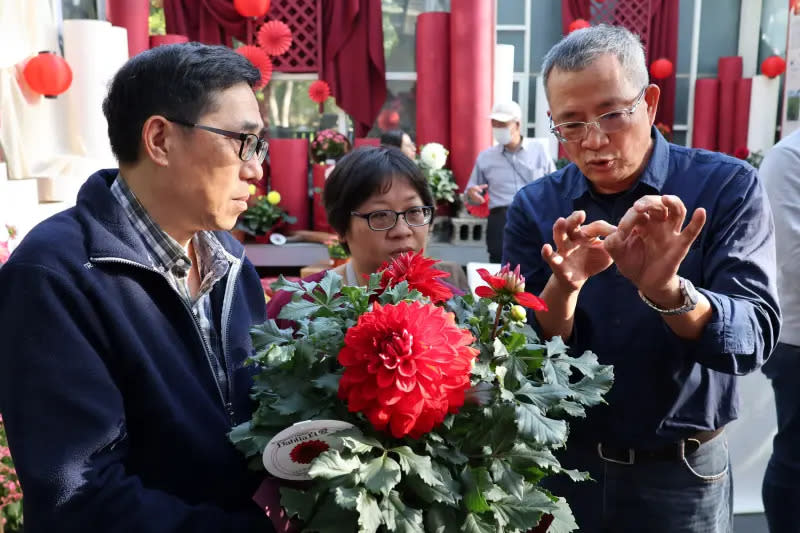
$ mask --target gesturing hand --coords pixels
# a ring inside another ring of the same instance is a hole
[[[484,191],[488,188],[488,184],[483,184],[481,185],[475,185],[468,188],[466,192],[470,202],[474,204],[479,205],[485,202]]]
[[[691,245],[699,234],[706,220],[706,211],[702,208],[696,209],[686,227],[681,230],[686,214],[686,208],[683,203],[677,196],[668,195],[660,196],[653,195],[640,198],[626,213],[620,221],[616,231],[603,241],[605,248],[616,264],[620,273],[631,281],[641,292],[650,297],[673,294],[677,288],[677,272]]]
[[[600,238],[612,234],[616,228],[603,220],[593,222],[585,226],[580,226],[586,220],[586,212],[577,210],[566,218],[558,218],[553,227],[553,239],[556,246],[556,250],[549,244],[545,244],[542,248],[541,254],[552,270],[555,277],[563,286],[572,290],[579,290],[588,278],[608,268],[614,262],[603,246],[603,242]]]

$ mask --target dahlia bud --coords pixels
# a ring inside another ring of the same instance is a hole
[[[527,316],[526,310],[523,306],[517,305],[513,305],[511,308],[510,313],[512,320],[519,321],[521,322],[526,320]]]
[[[502,267],[502,269],[495,275],[498,277],[504,279],[506,284],[504,288],[514,294],[522,292],[525,290],[525,279],[520,273],[520,268],[518,264],[512,272],[510,269],[508,263]]]

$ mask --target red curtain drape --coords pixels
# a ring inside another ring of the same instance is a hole
[[[222,44],[232,47],[232,38],[245,42],[247,38],[247,21],[236,10],[231,0],[163,0],[167,33],[185,35],[192,41],[197,41],[209,44]]]
[[[381,0],[338,0],[322,2],[322,66],[320,77],[328,83],[338,106],[350,115],[354,123],[356,137],[364,137],[371,128],[386,99],[387,91],[385,76],[386,71],[383,44]]]
[[[651,0],[651,19],[648,45],[646,49],[646,59],[648,66],[655,59],[664,58],[669,59],[677,68],[677,40],[679,17],[679,0]],[[656,123],[660,122],[672,128],[674,121],[675,89],[675,71],[672,76],[663,80],[653,80],[661,89],[661,97],[656,117]],[[562,0],[562,30],[565,35],[569,26],[575,19],[582,18],[591,22],[591,0]],[[620,4],[626,0],[617,0]]]

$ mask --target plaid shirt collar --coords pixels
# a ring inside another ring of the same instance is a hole
[[[120,174],[111,185],[111,191],[144,241],[151,254],[151,259],[156,267],[165,272],[169,272],[178,278],[185,278],[191,269],[192,263],[185,250],[170,236],[164,232],[150,216],[130,189]],[[227,273],[230,262],[226,251],[211,231],[200,231],[192,238],[198,263],[198,270],[202,279],[201,293],[207,292],[213,284]]]

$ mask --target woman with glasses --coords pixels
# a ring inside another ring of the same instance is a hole
[[[424,247],[433,217],[434,200],[428,184],[415,163],[395,148],[361,147],[341,158],[325,183],[323,199],[329,222],[342,244],[352,257],[349,262],[334,269],[344,280],[347,285],[365,284],[368,276],[379,269],[383,263],[404,252],[418,252]],[[276,318],[283,306],[290,301],[289,293],[279,292],[270,301],[267,312],[268,318]],[[308,277],[306,281],[318,281],[325,275],[321,272]]]

